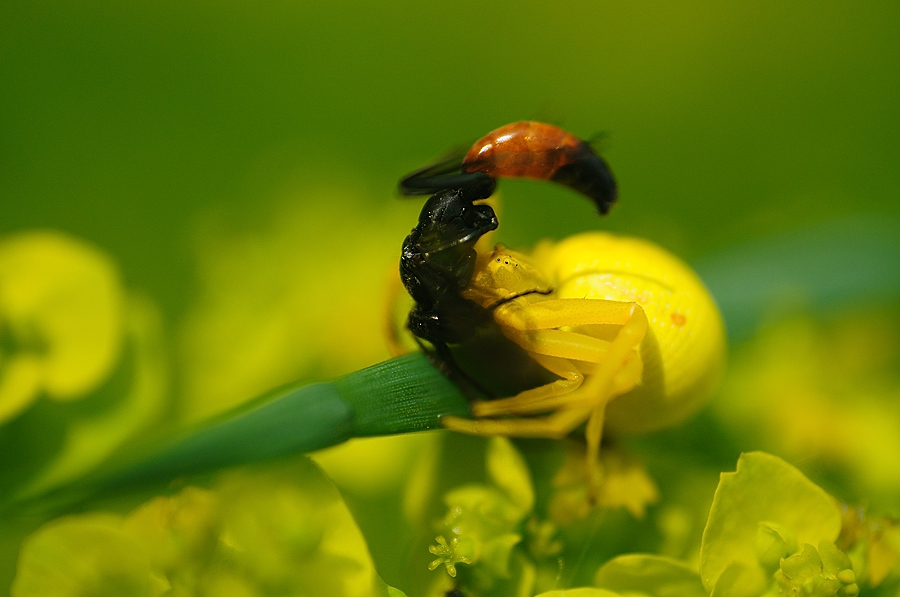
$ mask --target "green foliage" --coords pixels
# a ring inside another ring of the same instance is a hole
[[[11,595],[16,597],[100,595],[134,595],[140,597],[214,595],[325,594],[365,597],[389,595],[388,587],[376,576],[363,539],[335,489],[307,459],[303,458],[285,463],[229,472],[206,489],[190,486],[168,497],[157,497],[122,516],[94,513],[63,517],[44,525],[23,543]]]
[[[714,595],[759,595],[767,584],[765,567],[792,553],[798,545],[836,540],[841,529],[841,515],[836,501],[799,472],[775,457],[762,453],[748,453],[739,460],[737,472],[722,474],[704,534],[700,554],[700,573],[705,587]]]
[[[704,588],[695,569],[687,563],[670,558],[649,554],[629,554],[613,558],[603,565],[597,572],[594,579],[595,585],[625,594],[637,592],[641,592],[653,597],[707,597],[709,594]]]

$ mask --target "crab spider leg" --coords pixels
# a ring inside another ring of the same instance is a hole
[[[455,417],[445,417],[442,422],[446,427],[467,433],[482,435],[511,435],[557,437],[570,431],[590,417],[593,421],[588,438],[589,447],[596,452],[602,437],[603,409],[606,403],[616,395],[615,388],[624,384],[616,377],[628,363],[630,355],[640,344],[646,332],[647,320],[643,310],[634,303],[621,303],[630,311],[630,315],[611,343],[603,361],[584,384],[566,394],[565,399],[555,403],[553,399],[557,394],[546,386],[500,401],[500,405],[484,407],[479,402],[479,409],[487,409],[493,416],[515,414],[517,409],[531,410],[531,406],[540,405],[540,410],[561,406],[559,411],[545,417],[492,420],[468,420]],[[632,367],[635,378],[632,385],[638,383],[640,371]],[[559,366],[566,361],[558,359],[547,363]],[[611,303],[614,301],[593,301],[597,303]],[[595,319],[591,323],[606,323]]]
[[[506,329],[505,333],[510,339],[530,353],[544,355],[569,360],[575,360],[598,364],[602,362],[609,350],[610,341],[600,339],[580,333],[551,329],[526,330]]]
[[[595,406],[589,420],[585,434],[587,445],[587,461],[592,471],[597,460],[602,437],[606,404],[617,395],[613,392],[616,381],[616,377],[625,364],[630,353],[638,347],[647,333],[648,323],[646,315],[640,305],[634,304],[632,314],[617,334],[605,361],[582,387],[587,400]],[[636,378],[635,383],[640,381]]]
[[[503,323],[537,327],[534,336],[546,335],[554,330],[544,328],[569,313],[579,324],[610,323],[609,318],[623,317],[622,325],[600,360],[595,352],[594,359],[581,357],[586,361],[600,361],[587,380],[568,391],[554,382],[501,401],[497,404],[479,403],[472,408],[476,417],[512,415],[556,410],[547,416],[529,418],[517,417],[498,419],[478,418],[473,420],[450,416],[444,417],[441,422],[446,428],[467,434],[562,438],[586,421],[586,477],[589,499],[594,500],[600,484],[599,452],[602,441],[606,406],[612,399],[640,382],[642,367],[636,352],[647,332],[648,320],[642,308],[638,304],[584,299],[560,299],[544,301],[516,310],[508,309]],[[568,360],[533,352],[532,357],[552,372],[575,380],[582,374]],[[565,319],[567,324],[573,324],[571,319]],[[540,317],[532,317],[537,312]]]
[[[545,368],[561,378],[548,384],[524,391],[509,399],[478,401],[472,403],[472,413],[477,417],[486,417],[501,414],[532,414],[551,410],[545,406],[548,401],[565,395],[569,395],[582,384],[584,376],[573,364],[565,359],[538,354],[531,354],[532,358]],[[517,403],[511,406],[508,400],[513,400]]]
[[[576,409],[560,410],[547,417],[523,419],[468,419],[450,415],[442,417],[441,422],[448,429],[472,435],[487,436],[496,435],[518,437],[537,437],[561,439],[570,433],[581,424],[590,416],[591,409]]]
[[[598,364],[590,378],[595,379],[606,371],[612,382],[610,388],[596,388],[595,382],[587,401],[596,396],[609,396],[605,400],[629,390],[640,381],[641,365],[638,355],[631,349],[639,345],[646,330],[646,318],[641,308],[634,303],[586,299],[558,299],[529,304],[523,307],[509,308],[500,314],[504,323],[538,327],[533,331],[516,329],[507,333],[510,337],[529,352],[545,368],[566,380],[581,376],[581,372],[566,358]],[[571,393],[582,384],[562,383],[558,380],[506,399],[473,403],[472,412],[477,417],[522,414],[534,414],[572,406],[586,399],[581,392]],[[577,321],[585,323],[617,323],[625,313],[630,313],[615,339],[611,342],[572,332],[542,328],[549,320],[555,323],[558,318],[570,315]],[[627,344],[632,347],[625,350],[620,364],[611,364],[612,352],[616,342]],[[638,337],[629,339],[636,331]],[[548,360],[547,357],[562,357]]]
[[[551,370],[552,372],[564,378],[539,387],[522,392],[513,397],[493,400],[481,400],[473,402],[471,406],[472,414],[477,417],[485,417],[507,415],[534,415],[572,406],[584,401],[580,392],[576,392],[577,387],[569,387],[569,379],[574,376],[584,376],[578,369],[566,374]],[[629,353],[622,368],[615,376],[611,395],[617,396],[631,390],[641,378],[642,366],[638,353]],[[532,358],[542,364],[541,355],[531,354]]]
[[[601,299],[589,299],[566,298],[538,301],[523,306],[511,302],[495,309],[494,317],[500,325],[524,331],[528,330],[549,329],[571,326],[599,324],[612,324],[625,325],[631,318],[635,310],[641,308],[636,303]]]

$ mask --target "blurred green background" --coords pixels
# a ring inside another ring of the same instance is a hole
[[[621,203],[602,226],[652,238],[690,258],[771,231],[863,212],[899,212],[900,148],[900,6],[892,2],[619,3],[469,2],[437,3],[137,2],[4,3],[0,10],[0,233],[35,227],[58,227],[94,242],[119,260],[128,286],[149,291],[172,322],[182,314],[193,293],[197,220],[214,210],[235,223],[253,224],[288,187],[306,189],[295,200],[314,219],[328,189],[351,190],[347,209],[374,216],[394,200],[397,177],[511,120],[536,118],[552,120],[584,137],[604,133],[602,147],[620,182]],[[591,208],[569,191],[514,180],[501,186],[508,200],[504,239],[515,245],[586,228]],[[339,212],[316,223],[340,244],[345,238]],[[412,223],[418,205],[411,205],[406,225],[397,217],[396,246]],[[309,246],[309,260],[328,259],[328,247]]]

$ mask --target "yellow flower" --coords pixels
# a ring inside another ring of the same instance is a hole
[[[40,394],[57,401],[77,400],[92,391],[104,380],[119,357],[122,340],[122,290],[114,264],[103,253],[80,241],[55,232],[28,232],[9,237],[0,242],[0,422],[10,419],[25,409]]]
[[[428,567],[433,571],[442,565],[449,576],[457,577],[457,564],[467,564],[479,578],[477,584],[482,587],[499,583],[512,583],[522,587],[533,585],[534,565],[513,550],[522,543],[527,519],[531,514],[535,498],[530,474],[523,458],[508,439],[494,436],[488,443],[485,463],[488,476],[488,483],[472,483],[451,489],[443,496],[448,511],[439,526],[439,534],[436,538],[437,545],[429,545],[429,551],[437,557]],[[545,541],[552,536],[552,531],[545,531]]]
[[[410,227],[395,215],[403,209],[416,209],[415,203],[374,209],[362,195],[331,188],[294,191],[254,229],[242,222],[239,231],[209,222],[199,233],[199,291],[179,332],[180,361],[186,366],[182,376],[183,412],[191,419],[221,412],[269,389],[309,374],[321,379],[340,375],[388,358],[386,343],[380,335],[387,318],[385,305],[391,276],[397,277],[400,242]]]
[[[900,360],[900,323],[895,312],[871,311],[855,313],[825,322],[803,317],[786,320],[768,328],[750,343],[737,349],[721,398],[714,403],[716,416],[725,423],[734,436],[795,461],[816,461],[847,477],[846,485],[853,488],[868,503],[878,508],[893,509],[900,486],[900,434],[895,433],[900,421],[900,378],[897,365]]]
[[[98,465],[116,448],[159,415],[164,405],[167,372],[161,338],[162,318],[151,300],[124,291],[114,262],[97,248],[56,231],[22,233],[0,240],[0,425],[6,428],[0,439],[0,496],[21,500],[39,495]]]

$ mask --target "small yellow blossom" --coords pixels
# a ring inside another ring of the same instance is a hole
[[[438,557],[428,565],[429,570],[433,570],[443,564],[448,574],[452,577],[456,577],[457,573],[456,568],[456,564],[461,563],[468,564],[472,564],[472,558],[462,553],[460,539],[454,536],[449,543],[442,535],[435,538],[437,545],[429,546],[429,551]],[[468,546],[471,550],[471,541],[467,541]]]
[[[781,560],[780,569],[774,574],[780,590],[780,595],[785,597],[801,594],[813,597],[855,597],[860,593],[849,558],[828,541],[821,541],[818,548],[805,544],[801,552]]]
[[[163,321],[155,304],[150,299],[123,290],[115,264],[100,249],[56,231],[22,232],[0,240],[0,424],[7,432],[0,435],[0,449],[7,457],[0,464],[0,495],[21,501],[53,489],[99,465],[117,447],[153,422],[166,405],[167,369],[162,340]]]
[[[657,501],[659,497],[656,485],[641,464],[626,457],[620,452],[613,449],[604,449],[599,456],[602,476],[594,492],[594,500],[589,499],[590,492],[585,475],[585,449],[573,442],[567,444],[566,459],[552,481],[554,491],[550,506],[551,519],[560,526],[567,526],[585,518],[597,508],[617,509],[624,508],[636,518],[642,518],[647,506]]]

